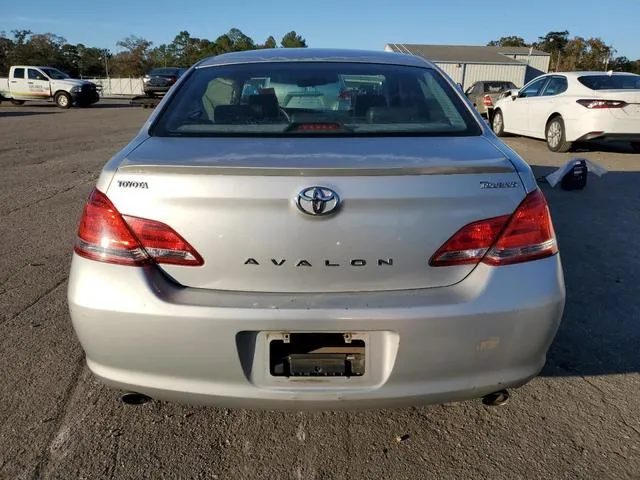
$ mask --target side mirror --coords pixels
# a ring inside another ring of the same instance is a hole
[[[460,83],[455,84],[457,85],[458,89],[464,93],[464,89],[462,84]]]
[[[512,89],[507,91],[505,96],[510,96],[512,100],[514,100],[519,97],[519,90],[515,89]]]

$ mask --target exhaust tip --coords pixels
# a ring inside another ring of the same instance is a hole
[[[505,389],[500,391],[492,393],[483,397],[482,403],[487,406],[500,406],[505,405],[508,401],[510,397],[509,391]]]
[[[129,405],[142,405],[151,401],[151,398],[143,394],[135,392],[129,392],[122,395],[121,398],[122,403]]]

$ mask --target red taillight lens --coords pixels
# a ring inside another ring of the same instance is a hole
[[[525,198],[511,218],[507,226],[496,243],[488,252],[483,261],[491,265],[503,265],[523,262],[547,257],[556,254],[558,250],[556,237],[548,206],[545,198],[541,191],[537,189]]]
[[[498,236],[507,223],[510,217],[506,215],[468,224],[457,232],[433,255],[430,261],[430,266],[448,266],[478,263],[485,255],[491,246],[495,243]]]
[[[160,222],[136,217],[125,216],[123,217],[135,235],[140,241],[144,249],[156,263],[165,264],[200,266],[204,263],[200,256],[180,235],[167,225]]]
[[[353,96],[352,92],[351,92],[347,90],[343,90],[339,93],[338,98],[341,100],[351,100]]]
[[[493,106],[492,100],[490,96],[489,95],[485,95],[483,98],[483,102],[484,106]]]
[[[137,266],[153,262],[157,263],[198,266],[204,263],[198,253],[178,234],[170,227],[160,222],[134,217],[123,217],[104,193],[94,190],[91,194],[85,207],[81,218],[74,250],[79,256],[102,262]]]
[[[610,100],[586,99],[577,100],[577,103],[589,109],[600,109],[619,108],[623,108],[628,104],[624,101]]]
[[[541,191],[537,189],[526,197],[513,214],[472,223],[462,228],[433,255],[430,261],[430,266],[448,266],[482,262],[491,265],[498,266],[524,262],[547,257],[558,253],[556,237],[547,203]]]

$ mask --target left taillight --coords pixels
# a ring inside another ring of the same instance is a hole
[[[82,214],[74,247],[74,251],[82,257],[101,262],[123,265],[136,266],[152,263],[191,266],[199,266],[204,264],[203,259],[192,246],[170,227],[163,223],[143,218],[121,215],[106,195],[95,188],[90,195]]]

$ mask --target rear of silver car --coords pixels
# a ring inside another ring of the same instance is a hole
[[[404,105],[370,106],[361,120],[345,122],[336,112],[357,109],[358,98],[336,91],[316,74],[297,81],[292,91],[276,94],[285,118],[274,122],[222,121],[215,111],[228,112],[235,103],[219,100],[225,91],[216,69],[235,75],[244,65],[200,65],[175,87],[134,141],[107,164],[84,210],[72,261],[68,294],[71,317],[92,373],[113,386],[163,399],[247,408],[356,408],[435,403],[479,397],[504,388],[522,386],[540,371],[562,315],[565,300],[562,270],[549,210],[527,166],[485,129],[478,117],[439,71],[400,56],[387,56],[377,64],[355,59],[338,62],[312,55],[309,64],[385,79],[381,84],[390,89],[395,69],[418,69],[438,78],[435,95],[451,129],[434,130],[422,120],[397,122]],[[203,77],[216,94],[204,94],[198,120],[175,123],[175,117]],[[245,81],[274,75],[278,88],[285,90],[289,73],[274,74],[301,61],[278,59],[279,64],[255,62]]]

